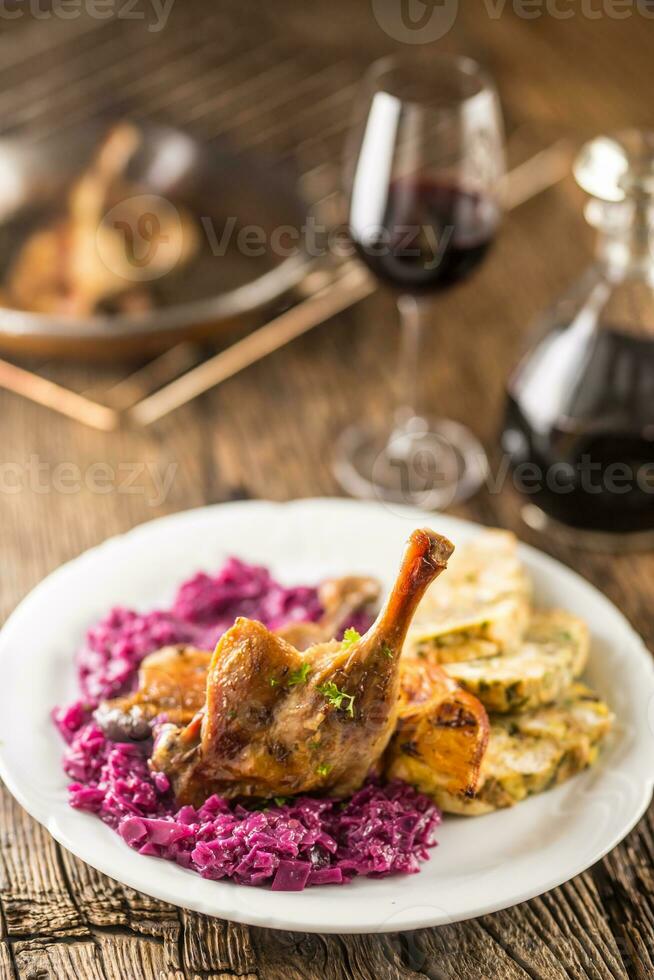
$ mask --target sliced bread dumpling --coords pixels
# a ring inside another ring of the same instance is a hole
[[[589,648],[589,633],[585,622],[561,609],[534,612],[523,641],[515,651],[501,655],[445,664],[443,669],[466,690],[475,695],[489,712],[497,713],[522,712],[555,702],[582,673],[587,663]]]
[[[471,799],[459,794],[452,794],[440,788],[431,794],[443,811],[467,815],[478,815],[514,805],[527,797],[561,783],[594,763],[613,724],[613,715],[609,707],[593,692],[582,683],[573,684],[558,703],[522,714],[492,717],[488,746],[481,766],[476,797]]]
[[[439,578],[438,587],[429,589],[418,607],[405,646],[405,654],[427,657],[439,664],[489,657],[514,648],[519,644],[529,621],[531,593],[530,580],[517,554],[517,540],[512,533],[494,529],[485,531],[473,540],[457,549],[449,562],[447,571]]]

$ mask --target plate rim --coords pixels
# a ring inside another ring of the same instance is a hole
[[[193,908],[202,913],[244,924],[281,930],[328,934],[382,934],[455,923],[506,909],[539,896],[565,883],[596,864],[631,832],[651,803],[654,792],[654,771],[644,771],[641,791],[629,819],[588,856],[532,886],[523,887],[507,900],[485,901],[453,916],[441,909],[439,914],[418,915],[405,921],[361,924],[349,922],[325,923],[309,916],[293,923],[275,916],[274,906],[263,911],[230,907],[220,910],[198,900],[186,906],[162,884],[150,886],[136,864],[118,877],[109,860],[102,860],[102,852],[88,856],[84,844],[71,839],[54,818],[44,815],[38,801],[27,793],[5,756],[6,744],[0,744],[0,777],[11,794],[26,811],[45,828],[59,844],[98,871],[119,882],[158,899],[183,907]],[[0,659],[4,653],[14,631],[21,628],[21,621],[29,612],[30,607],[52,584],[74,573],[84,562],[96,560],[103,552],[153,532],[153,528],[207,518],[218,512],[265,508],[278,509],[330,508],[387,510],[381,503],[332,497],[312,497],[286,501],[248,500],[204,505],[155,518],[112,536],[84,551],[53,570],[21,599],[0,630]],[[618,618],[639,658],[641,669],[648,674],[651,690],[654,694],[654,658],[640,636],[620,609],[596,586],[570,567],[535,547],[519,541],[519,554],[544,565],[550,572],[562,570],[595,594],[596,598]],[[409,507],[393,507],[394,514],[416,521],[437,521],[442,517],[449,525],[457,525],[469,531],[483,529],[486,525],[452,515],[424,511]],[[211,882],[215,886],[251,893],[253,888],[231,882]],[[158,858],[158,864],[189,874],[193,874]],[[335,897],[334,887],[320,889],[321,895]],[[135,859],[143,857],[127,849]],[[84,816],[93,821],[98,819],[90,814]]]

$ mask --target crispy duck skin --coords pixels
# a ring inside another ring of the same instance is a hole
[[[153,720],[165,715],[167,721],[179,726],[188,724],[205,703],[207,675],[212,656],[211,652],[177,644],[148,655],[140,665],[137,692],[103,702],[95,712],[95,719],[111,739],[118,741],[144,740],[151,736]],[[350,617],[356,612],[375,608],[381,588],[375,579],[355,575],[324,581],[319,588],[319,598],[324,611],[320,620],[314,623],[292,623],[275,631],[299,650],[331,639],[350,622]]]
[[[375,623],[365,635],[352,643],[335,641],[314,645],[303,653],[259,623],[240,617],[219,641],[209,669],[206,704],[187,727],[162,726],[150,764],[169,777],[178,803],[200,804],[213,793],[227,797],[241,796],[270,797],[290,794],[323,792],[335,796],[348,796],[362,784],[372,767],[378,763],[393,733],[398,718],[401,651],[413,614],[426,588],[445,567],[454,548],[449,541],[426,529],[412,533],[395,585]]]
[[[463,690],[437,664],[424,662],[405,657],[402,664],[399,717],[397,726],[384,758],[383,772],[388,779],[400,778],[429,795],[443,789],[452,796],[469,798],[475,795],[479,779],[480,768],[489,740],[489,720],[483,705],[471,694]]]
[[[95,711],[95,719],[110,739],[117,741],[146,740],[152,733],[152,721],[163,715],[167,721],[180,725],[186,725],[205,704],[207,673],[211,659],[210,652],[183,645],[168,646],[148,656],[140,664],[138,690],[132,694],[103,702]]]

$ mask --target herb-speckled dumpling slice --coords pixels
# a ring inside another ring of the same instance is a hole
[[[531,583],[517,553],[517,539],[509,531],[487,530],[457,550],[442,578],[440,590],[428,590],[415,616],[405,647],[405,653],[440,664],[490,657],[515,648],[521,641],[530,618]]]
[[[512,806],[529,796],[546,790],[565,781],[595,763],[613,724],[613,715],[609,707],[595,694],[581,683],[573,684],[558,703],[523,714],[492,717],[488,747],[482,763],[476,796],[472,800],[440,790],[433,794],[440,807],[446,812],[468,815],[479,815]]]
[[[582,673],[587,662],[589,647],[589,635],[587,626],[581,619],[561,610],[549,610],[534,613],[524,640],[517,651],[503,655],[443,665],[446,673],[481,701],[489,712],[499,713],[522,712],[557,701]]]

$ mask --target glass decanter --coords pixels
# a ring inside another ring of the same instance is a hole
[[[587,220],[598,230],[596,262],[541,321],[538,336],[510,378],[501,447],[510,459],[514,486],[524,495],[523,518],[531,527],[564,535],[578,545],[618,550],[632,546],[654,546],[654,132],[627,131],[612,137],[599,137],[584,146],[574,165],[575,180],[590,196],[585,212]]]

